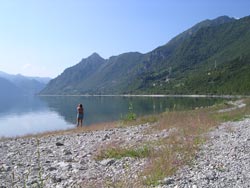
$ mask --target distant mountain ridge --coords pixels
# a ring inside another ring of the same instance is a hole
[[[24,76],[20,74],[14,75],[10,74],[0,71],[0,78],[1,78],[8,81],[8,83],[12,85],[12,87],[16,88],[15,92],[19,94],[20,95],[33,95],[39,93],[46,85],[51,79],[47,77],[34,77]],[[4,90],[2,85],[0,83],[1,93]],[[2,83],[3,85],[3,82]]]
[[[12,83],[6,79],[0,77],[0,86],[1,88],[0,93],[0,97],[16,97],[14,96],[22,95],[22,93],[20,89],[18,88]]]
[[[226,16],[222,16],[212,20],[206,20],[199,23],[175,37],[166,44],[155,49],[145,54],[134,52],[125,53],[117,56],[113,56],[108,59],[104,59],[95,53],[73,66],[65,70],[61,75],[50,81],[46,88],[42,90],[41,94],[250,94],[250,77],[247,71],[250,67],[250,17],[248,16],[237,20]],[[239,88],[239,83],[244,86]]]

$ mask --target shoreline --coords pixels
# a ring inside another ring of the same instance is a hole
[[[106,146],[116,140],[117,144],[133,143],[135,144],[145,137],[138,132],[143,132],[153,125],[147,124],[137,126],[124,128],[118,128],[81,133],[75,133],[64,135],[51,136],[39,139],[39,141],[34,138],[20,138],[4,142],[0,142],[0,168],[0,182],[2,186],[8,187],[12,185],[21,186],[26,182],[26,186],[35,186],[40,180],[37,175],[41,172],[41,178],[46,187],[66,186],[69,187],[106,187],[109,185],[108,181],[111,181],[113,185],[119,185],[118,182],[122,181],[124,187],[129,186],[135,186],[131,182],[136,182],[139,175],[144,169],[148,162],[147,159],[133,158],[127,157],[120,159],[115,159],[111,158],[98,161],[94,160],[94,155],[98,151],[98,147]],[[242,121],[232,123],[228,122],[224,123],[214,130],[208,133],[210,138],[201,148],[197,156],[193,167],[185,166],[181,168],[172,176],[164,178],[157,187],[162,188],[176,187],[183,188],[188,186],[195,187],[209,187],[220,186],[224,187],[239,186],[247,186],[249,179],[243,178],[250,175],[247,170],[239,175],[237,171],[232,171],[228,169],[234,169],[242,163],[244,166],[243,170],[250,167],[250,161],[239,162],[237,156],[242,158],[241,149],[245,147],[241,144],[249,144],[247,135],[250,131],[250,119],[246,119]],[[151,141],[158,138],[168,137],[170,131],[162,131],[148,136],[146,139]],[[20,181],[10,179],[13,172],[16,178],[21,177]],[[232,145],[227,145],[238,137],[241,147],[237,141]],[[230,157],[226,159],[222,156],[230,154]],[[230,152],[234,148],[239,148],[234,152]],[[127,141],[127,134],[131,139]],[[244,157],[250,154],[245,152]],[[238,135],[246,135],[241,138]],[[125,168],[121,166],[130,166]],[[210,162],[205,161],[210,160]]]
[[[183,99],[186,100],[194,100],[192,98],[200,97],[203,98],[208,97],[208,95],[45,95],[40,97],[43,99],[42,97],[46,97],[48,96],[48,98],[51,96],[51,100],[53,100],[53,97],[57,97],[58,96],[60,100],[60,97],[62,96],[71,97],[73,98],[77,96],[82,97],[80,96],[87,97],[97,97],[96,99],[99,97],[128,97],[123,99],[127,100],[130,97],[138,97],[137,99],[139,99],[139,97],[150,97],[151,98],[146,98],[144,99],[157,98],[160,100],[168,100],[167,98],[165,99],[164,97],[177,97],[181,99],[181,98],[185,97],[189,97],[190,99]],[[9,133],[0,135],[0,140],[3,138],[9,138],[22,137],[28,135],[37,135],[42,134],[48,132],[54,132],[62,130],[74,129],[74,122],[71,127],[71,125],[72,124],[67,122],[65,123],[70,124],[67,128],[60,129],[60,127],[57,128],[59,129],[55,129],[51,128],[51,130],[47,129],[48,130],[42,130],[41,133],[39,129],[37,132],[29,132],[27,131],[20,134],[20,133],[15,134],[15,132],[8,134]],[[219,96],[225,98],[225,100],[226,100],[231,97],[229,96]],[[163,111],[165,108],[160,106],[160,110],[158,109],[160,112],[163,108]],[[224,100],[222,99],[210,99],[213,100]],[[87,125],[88,126],[93,126],[93,123]],[[104,122],[97,123],[99,124],[107,123],[103,121]],[[117,114],[117,118],[119,122],[119,118]],[[210,96],[213,97],[220,97],[218,96]],[[238,96],[234,96],[236,100],[236,97],[240,97]],[[38,94],[38,100],[40,96]],[[67,115],[63,115],[66,117],[67,119]],[[153,106],[154,109],[152,110],[155,110],[155,107]],[[166,108],[171,108],[172,107],[168,107]],[[93,122],[95,125],[96,123],[94,122]],[[88,98],[85,99],[88,100]],[[206,107],[206,105],[203,106]],[[137,113],[140,114],[140,112]]]
[[[57,135],[64,135],[78,133],[82,133],[92,131],[98,131],[113,128],[118,128],[119,121],[113,121],[111,122],[105,122],[97,123],[89,125],[84,125],[81,127],[76,127],[76,126],[72,128],[62,129],[46,131],[34,133],[24,134],[25,135],[8,136],[10,137],[4,136],[0,137],[0,142],[3,140],[7,140],[23,138],[33,138],[31,137],[37,138],[49,136]]]
[[[116,121],[94,123],[89,125],[85,125],[82,127],[78,127],[80,128],[74,127],[65,129],[61,129],[45,131],[34,133],[30,133],[22,135],[10,136],[0,136],[0,141],[2,140],[19,138],[28,137],[40,137],[44,135],[61,134],[69,134],[72,132],[80,132],[98,130],[102,130],[108,127],[116,128],[120,122],[122,120],[114,120]],[[166,97],[166,95],[104,95],[105,98],[106,97],[122,97],[120,96],[127,97]],[[188,97],[193,98],[197,97],[197,95],[176,95],[173,97]],[[139,117],[138,116],[139,119],[144,118],[150,116],[152,116],[156,117],[162,113],[158,114],[151,114]],[[234,107],[227,110],[235,109],[239,108],[236,106],[239,104],[229,103],[230,104],[234,106]],[[220,96],[228,99],[232,98],[229,96]],[[238,96],[234,96],[235,98],[233,99],[238,99],[242,97]],[[103,95],[93,95],[96,97],[102,97]],[[198,95],[202,98],[208,96],[202,95]],[[84,96],[88,97],[90,95],[78,95],[80,96]],[[69,97],[74,96],[79,96],[77,95],[68,95]],[[63,95],[53,95],[56,96],[65,96]],[[168,95],[167,97],[171,97],[173,96]],[[215,98],[219,96],[213,96]],[[242,102],[241,100],[240,103]]]
[[[141,174],[151,165],[153,159],[146,157],[106,157],[97,159],[103,152],[113,148],[131,148],[140,146],[144,143],[147,147],[151,146],[158,151],[163,146],[168,146],[167,142],[159,146],[154,144],[164,139],[168,140],[177,133],[179,129],[187,127],[196,123],[199,123],[195,129],[190,130],[191,134],[184,138],[184,144],[189,140],[185,139],[194,136],[197,132],[193,133],[206,119],[199,119],[208,112],[209,108],[205,109],[195,110],[190,113],[171,113],[165,117],[167,121],[152,123],[140,123],[139,125],[123,127],[115,127],[106,129],[84,132],[70,132],[66,134],[50,134],[44,137],[30,137],[26,138],[22,137],[8,140],[4,140],[0,142],[0,184],[6,187],[15,186],[20,187],[24,185],[31,187],[43,185],[46,187],[114,187],[122,185],[122,187],[149,187],[141,183],[141,179],[146,176]],[[201,146],[197,153],[193,156],[191,151],[192,160],[196,166],[181,166],[177,172],[172,175],[166,175],[158,180],[158,188],[176,187],[180,188],[188,186],[195,187],[203,186],[204,187],[219,186],[224,185],[228,187],[248,185],[249,181],[245,177],[250,177],[250,173],[244,171],[240,174],[230,171],[231,168],[238,168],[238,165],[244,164],[246,168],[250,167],[250,161],[240,161],[250,155],[241,148],[250,148],[249,136],[250,134],[250,117],[237,122],[227,122],[216,125],[210,125],[205,128],[209,131],[202,134],[209,135],[209,139],[205,143],[201,142]],[[244,101],[239,101],[232,104],[239,107],[236,110],[230,106],[224,105],[223,108],[232,109],[233,113],[244,109],[246,106],[239,105]],[[171,126],[161,128],[161,126],[167,122],[176,122],[177,118],[181,125]],[[219,108],[215,107],[212,111],[223,116],[230,112],[218,112]],[[173,141],[183,137],[182,134],[174,137]],[[189,144],[183,154],[190,150]],[[191,115],[197,112],[199,118]],[[240,181],[234,180],[235,175]],[[218,155],[220,160],[215,160]],[[182,115],[189,119],[183,119]],[[173,162],[176,162],[174,155]],[[204,112],[199,115],[199,111]],[[188,123],[191,120],[196,120],[192,122]],[[207,123],[211,124],[210,119]],[[155,173],[150,170],[149,173]],[[228,154],[229,158],[225,158]]]
[[[162,94],[146,95],[135,95],[131,94],[117,95],[111,95],[113,94],[107,95],[94,95],[96,94],[91,95],[87,94],[79,95],[66,95],[68,94],[63,95],[55,94],[56,95],[50,94],[52,95],[48,94],[49,95],[44,94],[46,95],[35,95],[38,96],[45,97],[49,96],[51,97],[55,96],[75,97],[79,96],[86,97],[178,97],[182,98],[180,97],[201,98],[228,98],[249,98],[250,96],[248,95],[166,95]]]
[[[102,130],[67,134],[65,135],[54,135],[38,138],[33,137],[27,138],[18,138],[0,142],[0,183],[2,186],[11,187],[13,184],[18,187],[22,187],[25,183],[27,187],[37,186],[35,184],[43,184],[47,187],[66,187],[89,187],[90,185],[105,185],[111,174],[118,180],[122,174],[130,173],[132,174],[131,178],[136,181],[137,175],[140,171],[141,172],[146,161],[143,159],[124,158],[120,160],[104,159],[99,161],[94,159],[99,147],[105,147],[114,142],[121,144],[135,144],[143,139],[150,140],[157,138],[154,134],[145,138],[144,137],[143,132],[151,125],[147,124],[141,124],[143,125],[121,128],[113,128]],[[126,166],[127,164],[131,167],[127,169],[121,168],[121,166]],[[12,174],[15,174],[16,179],[13,180]],[[130,172],[132,168],[134,172]],[[133,137],[133,139],[126,139]]]

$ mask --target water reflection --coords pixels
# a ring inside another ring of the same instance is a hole
[[[66,97],[62,96],[58,96],[54,97],[40,97],[40,99],[46,102],[50,109],[59,113],[66,121],[71,123],[75,123],[76,119],[76,108],[79,103],[82,103],[85,109],[85,125],[106,121],[118,120],[128,112],[129,103],[133,104],[133,108],[135,113],[140,116],[148,114],[160,113],[161,112],[173,110],[182,110],[193,109],[197,107],[204,106],[208,106],[212,105],[217,102],[223,99],[207,98],[192,98],[156,97],[124,97],[112,96],[108,97],[94,96],[87,97],[79,96]]]
[[[184,98],[162,97],[120,97],[116,96],[110,97],[101,97],[93,96],[89,97],[77,96],[68,97],[63,96],[43,97],[35,97],[30,96],[28,97],[16,97],[0,98],[0,136],[12,136],[53,130],[71,128],[76,126],[76,108],[79,103],[83,103],[85,110],[85,116],[84,125],[88,125],[96,123],[118,120],[123,116],[127,114],[130,102],[133,106],[134,112],[139,116],[174,110],[184,110],[202,106],[209,106],[223,99],[207,98]]]
[[[46,111],[44,112],[30,112],[20,115],[16,116],[12,115],[8,115],[0,118],[0,136],[5,136],[9,137],[11,136],[15,136],[38,133],[43,132],[55,130],[67,129],[72,127],[72,125],[67,123],[56,113]]]
[[[40,98],[33,96],[18,96],[16,97],[1,97],[0,100],[0,117],[4,115],[8,115],[13,114],[18,115],[25,114],[29,112],[46,111],[48,107],[46,102],[45,104],[44,101],[40,100]]]
[[[0,98],[0,137],[3,136],[9,137],[10,136],[16,136],[47,131],[62,129],[73,127],[71,123],[65,122],[58,112],[50,110],[47,103],[37,97],[33,96],[20,96],[14,97],[4,97]]]

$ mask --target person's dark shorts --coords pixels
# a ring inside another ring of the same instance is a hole
[[[77,119],[83,119],[84,118],[84,114],[77,114]]]

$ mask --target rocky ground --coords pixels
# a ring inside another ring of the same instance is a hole
[[[130,182],[122,179],[129,179],[131,182],[137,179],[138,174],[143,169],[146,159],[141,159],[125,158],[118,160],[113,159],[95,160],[95,156],[99,149],[108,145],[123,145],[128,146],[137,145],[148,140],[154,140],[160,137],[164,137],[168,135],[167,131],[151,134],[145,134],[145,131],[152,125],[146,124],[145,125],[123,128],[116,128],[107,130],[73,134],[69,135],[59,135],[36,139],[37,138],[22,138],[5,140],[0,142],[0,187],[39,187],[39,185],[45,187],[110,187],[118,185],[119,181],[128,186]]]
[[[220,126],[215,130],[209,133],[209,137],[211,138],[207,143],[203,145],[194,162],[191,166],[187,166],[178,171],[175,176],[166,178],[159,187],[165,188],[169,187],[182,188],[195,188],[200,187],[209,188],[214,187],[223,188],[221,187],[230,188],[245,188],[250,187],[250,119],[246,119],[239,122],[231,122],[225,123]]]
[[[128,146],[138,145],[144,142],[158,139],[169,135],[170,131],[155,132],[150,134],[147,130],[154,125],[147,124],[138,126],[122,128],[117,128],[99,131],[94,131],[83,133],[76,133],[68,135],[57,135],[40,138],[14,138],[0,141],[0,188],[8,187],[116,187],[120,185],[127,187],[135,187],[130,182],[135,182],[138,176],[145,166],[147,159],[136,159],[127,157],[120,159],[106,159],[99,161],[95,159],[96,153],[102,148],[112,145]],[[202,147],[193,163],[180,169],[174,176],[165,178],[158,187],[164,188],[169,187],[181,188],[212,187],[250,187],[250,119],[248,118],[239,122],[228,122],[223,124],[208,134],[209,139]]]

